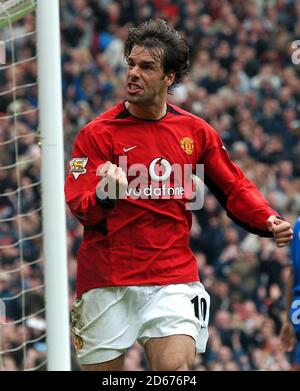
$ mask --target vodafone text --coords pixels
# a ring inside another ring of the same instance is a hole
[[[148,167],[142,164],[136,163],[128,166],[128,161],[126,156],[120,156],[118,165],[125,172],[128,182],[128,187],[123,192],[118,189],[115,182],[107,182],[104,187],[101,179],[96,190],[99,199],[106,199],[110,195],[114,195],[114,198],[133,199],[184,199],[186,202],[186,208],[193,210],[197,210],[202,208],[204,200],[204,164],[198,164],[194,166],[190,164],[179,165],[181,164],[171,164],[167,159],[158,157],[153,159],[150,163]],[[97,175],[101,177],[101,168],[104,166],[99,166],[97,170]]]

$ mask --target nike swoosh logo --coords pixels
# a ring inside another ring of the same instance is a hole
[[[125,152],[125,153],[137,147],[137,145],[133,146],[132,147],[128,148],[123,147],[123,152]]]

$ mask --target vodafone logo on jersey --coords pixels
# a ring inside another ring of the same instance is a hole
[[[135,163],[129,166],[127,156],[123,155],[119,157],[119,163],[114,163],[123,169],[128,181],[128,185],[124,199],[129,199],[136,200],[141,199],[145,200],[150,199],[178,199],[185,200],[188,208],[193,210],[197,210],[202,208],[204,200],[204,168],[202,164],[196,165],[196,168],[189,164],[181,164],[177,163],[171,164],[166,158],[160,157],[156,157],[149,163],[148,167],[143,164]],[[116,184],[105,184],[116,187],[104,191],[102,187],[101,194],[97,192],[98,198],[107,198],[109,194],[117,194]],[[101,170],[97,170],[97,175],[101,176]]]
[[[162,158],[154,158],[150,164],[149,169],[149,174],[151,178],[155,181],[160,182],[167,180],[170,176],[172,171],[172,167],[170,163],[166,159]],[[159,164],[164,168],[164,172],[162,175],[158,175],[155,170],[155,168],[157,164]]]

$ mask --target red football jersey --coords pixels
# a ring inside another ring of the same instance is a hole
[[[169,103],[166,115],[160,120],[144,120],[136,118],[130,114],[123,103],[119,103],[85,126],[80,132],[76,139],[65,186],[66,200],[72,212],[84,226],[84,238],[78,253],[77,296],[95,287],[139,285],[161,285],[192,282],[199,280],[196,260],[189,247],[189,234],[191,223],[191,212],[185,208],[186,199],[143,198],[118,200],[113,209],[104,209],[97,200],[96,187],[100,179],[96,174],[97,168],[108,160],[119,166],[120,158],[126,156],[129,167],[135,164],[142,164],[150,170],[154,163],[163,160],[169,164],[192,165],[194,170],[197,164],[204,164],[205,182],[226,210],[230,218],[249,231],[264,236],[272,236],[267,230],[266,221],[270,215],[277,215],[254,185],[230,159],[217,132],[203,120]]]

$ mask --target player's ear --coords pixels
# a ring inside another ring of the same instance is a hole
[[[174,83],[175,79],[175,71],[168,71],[170,72],[166,73],[164,78],[165,80],[166,87],[168,88]]]

